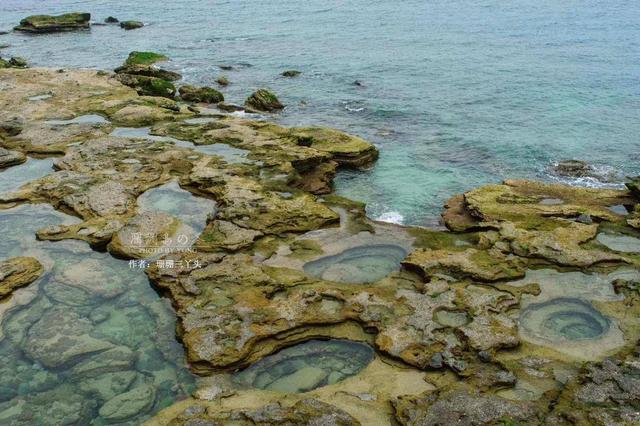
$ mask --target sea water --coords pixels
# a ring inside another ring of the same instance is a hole
[[[16,33],[0,36],[0,42],[12,45],[1,54],[25,56],[33,66],[113,68],[121,64],[131,50],[152,50],[167,54],[173,59],[162,66],[181,72],[188,83],[214,85],[217,77],[225,74],[232,83],[222,90],[229,102],[240,103],[257,87],[270,87],[288,107],[276,119],[286,125],[330,125],[369,139],[382,150],[377,166],[366,172],[346,172],[338,175],[337,188],[339,193],[368,203],[369,215],[417,225],[435,224],[443,203],[449,196],[482,184],[515,177],[553,180],[547,169],[555,161],[574,158],[619,171],[620,176],[638,174],[640,119],[640,3],[624,0],[553,1],[499,0],[363,1],[312,0],[303,2],[273,1],[202,1],[178,0],[160,5],[152,0],[87,2],[79,0],[3,0],[0,5],[0,30],[9,30],[28,14],[88,11],[96,23],[109,16],[144,21],[145,28],[124,32],[117,25],[92,27],[91,31],[35,36]],[[279,74],[288,68],[303,71],[298,78],[284,78]],[[233,70],[221,70],[220,65],[231,65]]]

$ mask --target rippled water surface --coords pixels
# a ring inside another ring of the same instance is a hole
[[[510,177],[549,178],[544,169],[558,159],[578,158],[628,174],[638,173],[640,118],[640,4],[631,0],[531,1],[364,1],[197,1],[177,0],[159,5],[156,1],[3,0],[0,6],[0,30],[12,28],[26,14],[89,11],[97,22],[109,16],[145,21],[146,28],[126,32],[115,26],[96,26],[89,32],[39,36],[13,34],[0,36],[0,43],[13,45],[1,55],[20,54],[36,65],[112,68],[120,64],[130,50],[156,50],[172,56],[168,67],[180,71],[188,82],[212,84],[219,75],[227,75],[232,84],[223,90],[228,101],[241,102],[255,88],[266,86],[274,89],[288,106],[278,120],[291,125],[325,124],[367,137],[383,150],[378,166],[365,173],[344,173],[338,177],[338,190],[345,195],[368,202],[370,215],[415,224],[434,223],[444,201],[451,195],[477,185]],[[303,74],[295,79],[278,76],[285,69],[299,69]],[[222,64],[233,66],[234,70],[220,70]]]

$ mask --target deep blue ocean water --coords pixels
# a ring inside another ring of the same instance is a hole
[[[368,203],[369,216],[423,226],[436,223],[443,203],[450,196],[483,184],[514,177],[552,179],[546,170],[554,161],[576,158],[629,175],[640,173],[640,2],[624,0],[558,0],[378,1],[213,1],[175,0],[170,2],[103,0],[0,0],[0,30],[8,30],[23,17],[34,13],[91,12],[96,22],[110,16],[145,21],[146,28],[126,32],[115,26],[96,26],[89,32],[36,36],[13,34],[0,36],[0,44],[12,44],[0,52],[1,56],[18,55],[27,58],[33,65],[111,69],[119,65],[131,50],[152,50],[168,54],[173,60],[166,66],[181,71],[188,82],[213,85],[217,76],[225,74],[233,83],[223,90],[228,101],[241,102],[255,87],[271,87],[288,106],[276,119],[286,125],[329,125],[374,141],[381,151],[380,161],[370,171],[341,173],[336,181],[339,193]],[[289,79],[278,76],[286,68],[304,72],[299,78]],[[235,66],[233,71],[220,71],[221,63]]]

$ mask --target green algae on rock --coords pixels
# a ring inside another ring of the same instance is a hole
[[[55,16],[45,15],[36,15],[27,17],[20,21],[20,24],[13,29],[19,31],[35,33],[46,33],[70,31],[88,29],[90,28],[90,21],[91,15],[88,13],[69,13]]]
[[[147,51],[131,51],[125,63],[125,65],[131,66],[136,65],[152,65],[158,62],[165,61],[169,59],[167,56],[153,52]]]

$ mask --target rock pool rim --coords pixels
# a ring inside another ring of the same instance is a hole
[[[577,298],[561,297],[538,303],[533,303],[526,307],[522,312],[519,319],[520,327],[538,338],[555,343],[567,343],[581,341],[597,340],[603,337],[610,329],[612,323],[611,319],[604,315],[589,302]],[[547,307],[561,304],[574,305],[573,308],[568,307],[552,313],[543,319],[540,323],[544,325],[555,319],[565,318],[571,315],[585,321],[580,325],[592,328],[590,322],[597,325],[597,333],[581,337],[567,337],[560,332],[554,335],[549,335],[538,330],[533,329],[526,325],[526,318]],[[581,307],[585,311],[578,311]]]
[[[380,257],[390,258],[393,262],[397,264],[395,268],[389,270],[384,274],[375,279],[365,280],[356,280],[342,281],[351,284],[365,284],[375,282],[385,277],[394,271],[400,270],[402,261],[408,254],[407,250],[400,246],[395,244],[373,244],[369,245],[361,245],[349,248],[335,254],[318,258],[304,264],[302,269],[309,275],[320,279],[331,265],[342,263],[345,261],[353,260],[372,256],[370,253],[366,253],[366,250],[380,250],[383,254],[374,254],[373,256]],[[392,250],[396,252],[390,256],[386,250]]]
[[[280,348],[249,365],[232,373],[232,381],[237,385],[244,387],[264,390],[268,390],[268,385],[264,387],[258,386],[255,383],[258,378],[265,373],[276,368],[280,365],[299,358],[314,356],[322,356],[323,352],[331,353],[330,347],[342,348],[346,348],[363,355],[363,361],[354,373],[347,375],[336,382],[342,381],[359,374],[376,358],[377,354],[372,345],[364,341],[358,341],[341,338],[333,338],[313,337],[313,338],[302,340]],[[310,346],[317,346],[321,347],[311,351],[309,353],[291,354],[297,348],[305,348]],[[324,383],[325,379],[323,383],[308,390],[298,391],[295,393],[305,393],[336,383]],[[275,380],[276,381],[291,375],[300,370],[292,370],[291,372]],[[246,379],[242,377],[243,374],[250,374]],[[255,374],[252,381],[250,375],[252,372]]]

